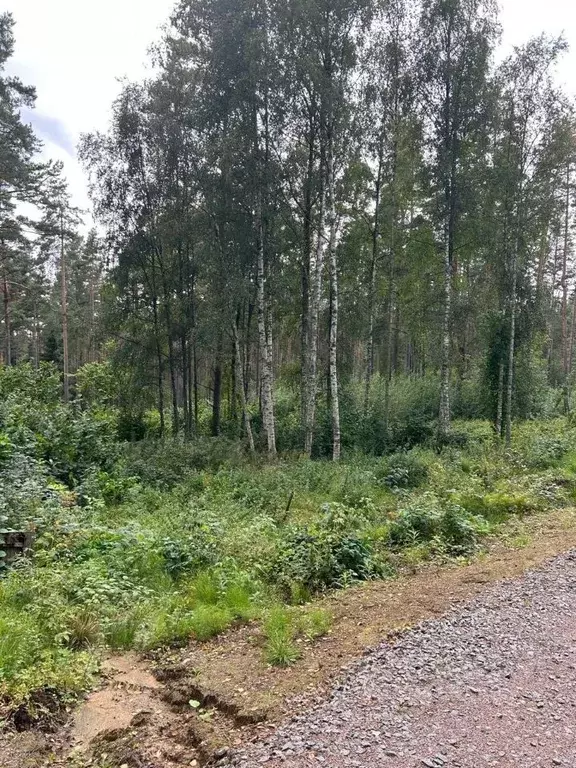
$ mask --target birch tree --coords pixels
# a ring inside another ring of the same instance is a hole
[[[421,74],[422,104],[426,115],[434,162],[432,169],[437,189],[437,216],[438,238],[442,254],[442,267],[443,297],[441,331],[440,398],[438,433],[440,442],[446,440],[450,431],[451,415],[450,388],[452,333],[453,288],[455,277],[458,271],[459,225],[463,214],[461,188],[462,166],[467,144],[474,141],[475,133],[482,127],[485,104],[485,94],[491,56],[497,35],[495,4],[490,0],[424,0],[420,25],[422,53]]]

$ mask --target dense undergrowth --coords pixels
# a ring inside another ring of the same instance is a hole
[[[103,649],[150,649],[191,639],[204,641],[238,622],[261,620],[265,642],[263,661],[287,665],[298,659],[298,635],[311,640],[329,630],[330,616],[307,605],[314,595],[363,580],[393,577],[399,566],[433,558],[467,558],[487,535],[513,515],[526,515],[551,506],[572,504],[576,493],[576,429],[563,418],[518,424],[510,451],[495,443],[489,423],[481,421],[457,422],[458,440],[438,454],[428,443],[381,456],[350,452],[340,466],[288,456],[271,465],[247,459],[237,441],[199,439],[191,443],[146,440],[130,445],[118,441],[118,415],[98,401],[59,405],[59,379],[49,367],[38,373],[26,368],[0,371],[0,517],[4,528],[35,531],[34,553],[12,565],[0,580],[0,715],[21,724],[44,716],[53,704],[59,706],[88,686]]]

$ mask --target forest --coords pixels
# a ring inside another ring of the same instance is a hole
[[[576,116],[573,100],[558,84],[554,68],[567,49],[566,41],[542,35],[502,56],[497,4],[491,0],[179,0],[150,54],[148,79],[123,83],[106,131],[85,134],[77,150],[89,183],[92,214],[75,207],[61,164],[41,159],[41,143],[21,113],[35,104],[35,89],[7,73],[18,30],[10,14],[0,15],[0,540],[0,723],[20,729],[54,722],[94,681],[102,655],[111,649],[147,651],[207,639],[247,622],[262,626],[262,664],[289,666],[301,657],[300,645],[329,633],[332,617],[313,603],[316,596],[364,581],[387,579],[427,561],[466,562],[514,521],[576,502],[576,423],[573,416],[576,328],[575,214],[576,194]],[[24,557],[13,557],[9,536],[26,532],[34,542]]]

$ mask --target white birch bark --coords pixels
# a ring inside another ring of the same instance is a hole
[[[561,320],[562,340],[562,349],[564,384],[564,408],[566,413],[570,413],[570,400],[569,385],[570,363],[569,343],[568,330],[568,265],[569,243],[570,203],[570,164],[568,162],[566,172],[566,185],[565,218],[563,251],[562,274],[562,278],[561,282],[562,288]]]
[[[444,297],[441,350],[441,370],[440,393],[439,426],[439,438],[444,438],[449,434],[451,418],[450,407],[450,365],[451,325],[452,283],[452,268],[450,256],[450,238],[449,225],[447,221],[445,235],[444,260]]]
[[[335,201],[335,182],[334,161],[332,147],[329,147],[327,163],[327,207],[328,251],[330,286],[330,316],[329,339],[329,378],[333,447],[333,461],[339,461],[341,454],[341,437],[338,374],[338,321],[339,309],[338,270],[336,244],[337,215]]]
[[[258,219],[257,224],[258,229],[257,236],[257,303],[261,389],[263,428],[266,436],[268,453],[271,457],[276,455],[275,424],[273,394],[273,378],[271,353],[271,331],[267,331],[266,286],[266,281],[264,255],[263,228],[261,201],[259,201],[257,215]]]
[[[512,259],[512,285],[510,297],[510,334],[508,358],[508,375],[506,393],[506,417],[505,438],[506,446],[510,447],[512,432],[512,412],[513,398],[514,376],[516,333],[516,314],[517,292],[517,247],[515,247]]]
[[[325,201],[321,200],[316,247],[311,254],[310,267],[310,287],[309,306],[308,343],[306,353],[306,405],[304,450],[306,455],[310,457],[312,453],[315,421],[317,386],[317,366],[319,314],[322,290],[323,271],[326,246],[325,217]]]
[[[500,362],[499,367],[498,387],[497,396],[497,405],[495,427],[495,431],[497,439],[500,440],[502,437],[503,413],[504,391],[504,377],[505,369],[504,362]]]

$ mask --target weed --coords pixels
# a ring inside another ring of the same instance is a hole
[[[283,667],[292,665],[300,658],[301,654],[290,635],[284,632],[276,632],[267,638],[265,649],[265,660],[269,665]]]
[[[220,597],[220,584],[216,576],[212,572],[206,571],[199,574],[193,581],[190,586],[190,591],[195,603],[210,605],[216,605]]]
[[[223,607],[207,605],[200,605],[194,611],[191,616],[190,625],[193,635],[198,641],[203,642],[223,632],[232,622],[233,617],[230,611]]]
[[[114,650],[127,650],[135,646],[136,637],[141,625],[143,618],[143,612],[139,610],[117,615],[107,623],[104,632],[105,643]]]
[[[67,621],[68,645],[74,649],[83,649],[97,645],[101,637],[101,627],[99,617],[89,609],[82,609],[77,612],[72,614]]]
[[[296,662],[300,657],[300,652],[294,640],[298,629],[294,619],[294,614],[288,609],[277,606],[270,610],[264,623],[264,634],[266,639],[264,653],[265,661],[274,666],[288,666]]]
[[[253,618],[256,614],[255,606],[252,603],[250,591],[244,586],[238,583],[231,583],[226,589],[224,594],[223,601],[224,606],[229,610],[232,616],[236,619],[247,621]]]
[[[315,609],[305,613],[300,617],[299,624],[299,628],[304,637],[308,640],[312,640],[326,635],[329,631],[333,623],[333,616],[328,610],[322,609]]]

